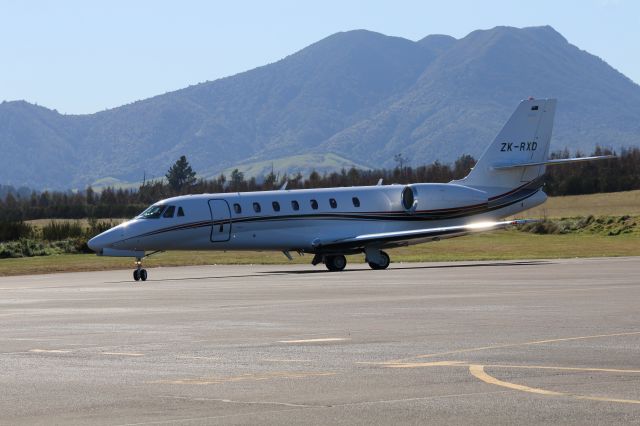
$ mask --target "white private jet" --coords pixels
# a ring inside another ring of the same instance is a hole
[[[292,259],[291,252],[314,254],[312,265],[324,263],[329,271],[342,271],[347,263],[345,255],[364,253],[371,269],[387,269],[391,260],[384,249],[461,236],[476,232],[498,229],[525,221],[502,219],[543,203],[548,198],[542,190],[545,166],[613,157],[607,156],[549,160],[548,155],[556,103],[555,99],[529,99],[521,102],[509,120],[466,177],[449,183],[418,183],[318,189],[189,195],[170,198],[155,203],[138,216],[91,239],[87,245],[100,256],[135,257],[137,266],[133,274],[135,281],[147,279],[147,271],[141,267],[142,258],[153,253],[170,250],[267,250],[282,251],[287,258]]]

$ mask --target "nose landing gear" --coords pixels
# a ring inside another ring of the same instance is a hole
[[[147,279],[147,270],[142,268],[142,260],[141,258],[137,258],[135,264],[136,264],[136,268],[133,272],[133,277],[135,281],[141,281],[139,280],[146,281]]]

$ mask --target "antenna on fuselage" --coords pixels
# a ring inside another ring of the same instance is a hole
[[[383,183],[383,178],[380,178],[377,183],[376,186],[381,186]]]
[[[280,190],[285,190],[288,184],[288,179],[287,182],[286,180],[282,186],[281,186]]]

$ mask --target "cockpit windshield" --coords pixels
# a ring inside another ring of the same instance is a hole
[[[160,218],[162,214],[166,207],[165,205],[152,205],[141,213],[141,214],[137,216],[137,218],[144,219],[155,219]]]

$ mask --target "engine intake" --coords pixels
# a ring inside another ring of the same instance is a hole
[[[405,210],[412,212],[416,210],[417,206],[417,199],[415,191],[413,187],[409,185],[404,188],[401,196],[402,204]]]

